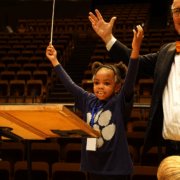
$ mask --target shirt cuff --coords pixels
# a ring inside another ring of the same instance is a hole
[[[116,41],[116,38],[113,37],[107,44],[106,47],[109,52],[112,46],[113,46]]]

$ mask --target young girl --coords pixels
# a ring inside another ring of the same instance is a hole
[[[121,75],[122,71],[125,67],[122,62],[115,66],[105,65],[95,62],[92,67],[93,75],[94,93],[88,93],[74,83],[57,60],[57,52],[51,44],[47,47],[46,54],[54,66],[54,70],[66,88],[75,98],[75,105],[83,114],[84,120],[95,129],[101,131],[101,137],[96,139],[92,138],[84,139],[82,141],[81,166],[81,171],[91,172],[91,180],[126,180],[128,174],[133,174],[134,172],[133,166],[128,148],[128,145],[126,137],[125,128],[132,109],[134,97],[134,87],[138,65],[138,59],[140,47],[143,36],[143,31],[141,26],[137,26],[138,34],[134,29],[134,36],[132,44],[132,52],[127,74],[123,85],[121,88]]]

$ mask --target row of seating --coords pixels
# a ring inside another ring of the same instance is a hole
[[[62,146],[57,143],[39,143],[35,142],[31,144],[31,149],[32,161],[43,162],[47,162],[51,167],[53,163],[57,162],[76,163],[80,163],[81,155],[81,143],[68,143],[64,146]],[[145,132],[137,132],[133,131],[135,132],[126,132],[127,139],[129,145],[128,145],[132,160],[134,164],[144,166],[158,166],[158,147],[154,147],[149,150],[148,153],[144,154],[142,153],[143,149],[143,141],[145,136]],[[23,161],[27,160],[27,156],[26,147],[23,143],[11,142],[4,142],[1,147],[0,150],[2,153],[2,159],[11,163],[11,164],[13,168],[14,163],[18,161]],[[165,156],[165,146],[164,148],[163,146],[162,151],[163,156]]]
[[[39,162],[39,168],[44,165],[40,165],[45,163],[49,166],[47,166],[48,174],[50,178],[53,177],[53,166],[58,163],[59,164],[64,164],[64,165],[67,169],[66,165],[70,163],[73,167],[76,163],[80,164],[81,154],[81,143],[67,143],[66,146],[62,146],[57,143],[37,143],[35,142],[31,144],[31,154],[32,162],[34,163]],[[143,148],[142,144],[144,139],[145,133],[130,132],[126,132],[126,135],[128,140],[128,144],[132,145],[128,145],[132,160],[134,166],[137,166],[141,167],[145,166],[154,167],[158,167],[159,163],[158,147],[154,147],[149,150],[148,153],[144,154],[142,152]],[[27,157],[26,146],[22,143],[10,143],[4,142],[1,147],[0,150],[2,153],[2,160],[4,161],[8,161],[9,163],[9,169],[11,172],[11,177],[16,176],[16,169],[17,163],[21,164],[27,161]],[[162,150],[162,158],[166,157],[165,156],[165,147],[163,147]],[[76,169],[77,172],[80,169]],[[26,164],[25,167],[27,167]]]
[[[134,3],[136,4],[130,3],[131,4],[127,3],[129,4],[98,4],[95,6],[95,10],[97,8],[106,10],[120,8],[124,8],[122,9],[129,8],[138,8],[145,7],[149,7],[152,5],[149,3]]]
[[[8,33],[0,32],[1,41],[2,40],[17,40],[19,41],[24,39],[27,40],[41,39],[40,40],[50,39],[50,31],[48,32],[44,31],[42,32],[28,32],[20,33],[16,32]],[[145,36],[151,37],[152,34],[159,34],[154,36],[160,36],[160,37],[164,36],[165,33],[175,33],[176,37],[178,35],[175,29],[173,28],[165,28],[161,29],[145,29],[144,32],[147,35]],[[57,38],[65,40],[72,40],[72,39],[74,32],[70,31],[66,32],[55,32],[52,34],[56,37],[57,35]],[[113,32],[115,34],[122,34],[126,35],[130,33],[132,34],[132,30],[124,29],[122,29],[116,30],[114,27]],[[116,23],[118,20],[115,21],[115,22]],[[67,37],[68,36],[70,37]]]
[[[137,6],[130,6],[125,8],[123,5],[119,7],[115,8],[108,7],[108,11],[100,7],[97,7],[103,15],[105,19],[109,19],[111,15],[115,15],[126,19],[133,20],[140,18],[139,20],[139,21],[144,20],[142,21],[146,20],[146,17],[149,17],[148,12],[150,9],[150,5],[142,5],[144,4]],[[78,17],[74,19],[55,19],[54,22],[54,31],[60,31],[65,30],[63,31],[72,30],[92,30],[91,25],[87,17]],[[18,32],[39,31],[37,32],[45,31],[49,31],[51,30],[52,20],[50,19],[45,20],[43,19],[38,19],[36,20],[32,19],[26,20],[21,18],[18,22]],[[127,18],[129,16],[132,18]]]
[[[49,178],[49,175],[48,164],[44,162],[32,162],[32,171],[31,175],[33,178],[33,180],[40,180],[38,179],[45,180],[60,180],[58,179],[65,180],[69,180],[74,179],[75,176],[78,180],[89,180],[89,174],[86,172],[80,171],[80,163],[54,163],[52,169],[52,178]],[[131,180],[145,180],[143,179],[150,180],[157,180],[157,172],[158,168],[149,166],[150,167],[144,166],[134,166],[135,173],[131,175]],[[22,180],[27,179],[28,175],[28,166],[26,161],[21,161],[23,162],[18,162],[15,164],[14,171],[14,175],[13,179],[16,180]],[[1,177],[4,180],[11,180],[11,177],[8,175],[11,174],[10,165],[8,161],[1,161],[0,163],[0,167]]]
[[[0,94],[0,103],[41,103],[45,102],[46,95],[48,94],[49,88],[48,84],[44,85],[43,86],[43,81],[38,79],[39,80],[31,80],[27,80],[27,82],[23,80],[11,80],[9,84],[7,80],[1,80],[0,83],[1,87]],[[37,77],[39,76],[37,72]],[[47,77],[47,74],[46,75]]]
[[[34,180],[40,180],[38,179],[45,180],[51,180],[49,179],[56,180],[60,180],[58,179],[66,180],[68,179],[69,180],[74,178],[75,177],[79,179],[80,180],[88,180],[87,173],[82,171],[80,171],[80,163],[54,163],[52,167],[52,178],[49,178],[49,174],[50,174],[49,170],[49,166],[48,163],[44,162],[32,162],[31,168],[32,168],[31,172],[31,176],[33,179]],[[7,161],[0,161],[0,170],[1,178],[4,180],[12,180],[10,179],[19,180],[29,179],[28,168],[28,162],[26,161],[19,161],[15,163],[14,168],[14,172],[13,170],[14,175],[12,177],[11,175],[12,173],[9,162]]]
[[[5,56],[5,57],[0,58],[0,72],[2,71],[9,70],[14,70],[15,71],[24,69],[22,70],[29,70],[31,67],[35,67],[29,71],[33,71],[36,70],[39,65],[42,66],[50,66],[49,64],[51,63],[49,59],[46,57],[42,58],[44,57],[30,57],[32,58],[26,57],[21,57],[21,56],[16,58],[12,57]],[[15,68],[13,69],[13,65]],[[1,52],[0,54],[2,55]],[[29,69],[28,68],[29,65]]]

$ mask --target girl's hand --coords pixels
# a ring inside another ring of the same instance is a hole
[[[98,10],[97,9],[95,10],[97,17],[91,12],[88,14],[90,15],[89,18],[90,22],[91,20],[92,26],[95,31],[103,40],[106,44],[108,43],[111,38],[113,38],[112,31],[113,26],[116,19],[116,17],[113,17],[110,21],[109,23],[106,23]]]
[[[134,37],[132,43],[132,51],[131,58],[134,59],[138,59],[139,55],[140,48],[144,35],[142,27],[139,25],[137,27],[137,31],[138,31],[137,33],[134,29],[133,31],[134,33]]]
[[[57,59],[57,52],[53,46],[52,46],[50,42],[49,45],[46,50],[46,55],[48,59],[49,59],[54,67],[59,64],[58,60]]]

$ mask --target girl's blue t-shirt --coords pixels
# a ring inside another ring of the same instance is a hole
[[[92,110],[95,104],[96,104],[95,112],[101,104],[105,104],[104,105],[97,114],[94,120],[93,128],[101,131],[101,137],[96,139],[96,151],[86,150],[87,139],[82,139],[81,165],[81,170],[84,171],[97,174],[116,175],[120,175],[133,174],[134,172],[133,166],[130,154],[129,152],[125,129],[128,120],[130,116],[133,104],[134,98],[134,85],[137,71],[138,67],[138,60],[130,60],[130,62],[125,80],[120,92],[118,95],[114,96],[106,102],[98,99],[93,93],[89,93],[78,86],[74,83],[64,70],[61,65],[55,66],[54,70],[62,82],[70,93],[74,96],[75,100],[75,107],[82,111],[83,115],[83,119],[86,123],[90,125],[92,114]]]

